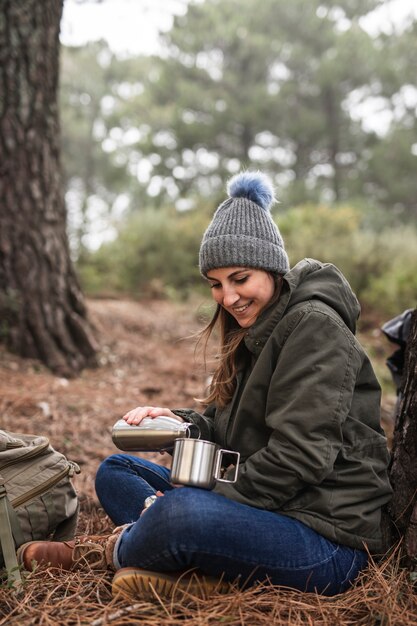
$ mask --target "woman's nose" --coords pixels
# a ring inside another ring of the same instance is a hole
[[[223,296],[223,300],[222,304],[226,307],[230,307],[238,301],[240,297],[233,288],[229,288],[224,290]]]

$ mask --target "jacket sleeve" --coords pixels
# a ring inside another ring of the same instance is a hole
[[[181,418],[185,421],[193,424],[198,427],[199,432],[197,436],[202,439],[210,441],[214,441],[214,419],[215,409],[214,405],[209,405],[206,409],[203,414],[201,414],[191,409],[172,409],[173,413]]]
[[[278,510],[309,485],[319,485],[333,469],[335,460],[342,446],[342,427],[350,408],[356,380],[363,357],[357,347],[355,340],[342,321],[312,306],[308,311],[304,310],[289,316],[287,337],[279,352],[267,394],[266,425],[272,429],[268,444],[249,457],[240,465],[237,482],[233,484],[218,483],[214,490],[236,501],[268,510]]]

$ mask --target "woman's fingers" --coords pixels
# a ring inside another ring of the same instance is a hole
[[[153,419],[160,416],[165,416],[170,417],[177,420],[177,421],[182,422],[183,420],[174,414],[169,408],[163,407],[143,406],[139,406],[127,412],[123,417],[126,422],[131,425],[136,425],[140,424],[143,419],[147,417]]]
[[[150,412],[154,407],[146,406],[140,406],[133,409],[126,413],[123,417],[128,424],[137,425],[146,417],[148,417]]]
[[[150,411],[149,416],[150,417],[154,418],[160,416],[164,416],[172,418],[180,422],[183,422],[182,418],[179,417],[172,412],[169,408],[163,407],[152,407],[154,408]]]

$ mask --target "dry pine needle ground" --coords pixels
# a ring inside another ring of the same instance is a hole
[[[193,624],[202,626],[220,624],[254,626],[288,625],[297,626],[308,624],[332,626],[340,625],[353,626],[417,626],[417,600],[406,573],[399,570],[394,557],[378,567],[372,564],[349,592],[333,598],[326,598],[312,594],[305,594],[286,589],[263,586],[202,600],[177,592],[172,602],[165,602],[156,596],[154,602],[138,601],[128,602],[121,598],[110,598],[110,574],[85,571],[66,573],[51,569],[40,568],[28,577],[22,594],[16,595],[2,587],[0,593],[1,618],[0,624],[19,626],[23,625],[66,626],[77,624],[89,624],[93,626],[138,624],[149,626]]]
[[[80,533],[105,533],[113,528],[99,506],[94,493],[94,476],[100,461],[115,450],[110,435],[112,425],[128,409],[139,404],[157,404],[163,406],[193,406],[205,383],[206,372],[194,364],[194,345],[192,341],[181,341],[199,328],[194,305],[181,305],[164,302],[141,303],[113,301],[93,301],[89,305],[101,345],[100,368],[84,372],[75,380],[58,379],[36,362],[18,359],[0,347],[0,428],[16,432],[34,432],[48,436],[54,446],[80,465],[82,472],[75,482],[81,499]],[[255,626],[259,625],[394,626],[417,626],[417,598],[406,573],[398,568],[398,558],[394,555],[380,565],[371,564],[352,590],[333,599],[265,586],[200,600],[177,592],[173,602],[165,602],[157,597],[151,602],[126,600],[111,597],[111,573],[84,571],[68,573],[42,567],[27,576],[22,594],[14,594],[4,582],[0,587],[0,626],[65,626],[87,624],[94,626],[140,624],[144,626],[206,625]]]

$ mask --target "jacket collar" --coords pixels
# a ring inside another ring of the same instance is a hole
[[[306,274],[310,273],[313,264],[320,265],[311,259],[305,259],[301,261],[292,269],[284,275],[281,291],[279,298],[266,308],[260,315],[254,324],[249,329],[245,337],[245,342],[247,349],[257,357],[272,333],[275,327],[284,315],[290,304],[293,293]]]
[[[261,314],[253,325],[249,328],[245,338],[245,343],[248,350],[256,356],[260,353],[273,330],[284,314],[289,302],[291,295],[291,290],[287,282],[284,278],[279,298],[266,308]]]

